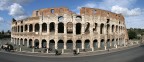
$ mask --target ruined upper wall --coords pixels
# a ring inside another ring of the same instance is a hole
[[[83,14],[86,15],[91,15],[95,16],[106,17],[108,19],[112,18],[117,20],[124,21],[124,19],[123,15],[114,13],[109,11],[104,10],[95,8],[88,8],[84,7],[80,9],[80,14],[83,15]]]
[[[43,15],[44,16],[56,14],[60,15],[67,14],[72,14],[72,10],[71,12],[68,8],[60,7],[62,8],[47,8],[33,11],[32,17],[41,16]]]

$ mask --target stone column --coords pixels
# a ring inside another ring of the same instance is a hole
[[[19,44],[20,46],[21,44],[19,43],[21,43],[20,39],[18,40]]]
[[[58,25],[59,24],[55,23],[55,34],[57,37],[58,29]]]
[[[40,37],[39,44],[39,48],[42,48],[42,39]]]
[[[82,49],[85,49],[85,43],[84,45],[85,41],[83,39],[82,42]]]
[[[76,35],[76,27],[75,29],[76,26],[75,22],[74,24],[73,22],[73,35]]]
[[[49,48],[49,38],[46,43],[46,47]]]
[[[100,46],[101,41],[102,40],[98,39],[98,48],[101,48],[101,44]]]
[[[66,40],[64,40],[64,49],[67,49]]]
[[[58,49],[58,41],[56,39],[55,45],[55,49]]]
[[[76,42],[73,41],[73,49],[76,49]]]
[[[32,24],[33,30],[32,28],[32,32],[35,32],[35,26],[36,25]]]
[[[50,32],[49,31],[50,27],[49,29],[49,23],[47,23],[47,30],[48,36]]]
[[[36,46],[34,44],[34,40],[32,40],[32,47]]]
[[[27,32],[29,32],[29,23],[27,26]]]
[[[67,26],[65,22],[64,25],[64,34],[67,34],[67,29],[66,28]]]
[[[27,47],[29,47],[29,40],[27,40]]]

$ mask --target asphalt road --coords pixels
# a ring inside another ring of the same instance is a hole
[[[61,58],[56,58],[40,57],[24,56],[18,55],[13,54],[5,53],[0,52],[0,62],[144,62],[144,46],[139,46],[141,47],[137,47],[126,50],[113,53],[106,54],[100,55],[91,56],[81,57]]]

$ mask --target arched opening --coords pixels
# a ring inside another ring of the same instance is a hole
[[[107,47],[109,50],[110,46],[110,39],[108,39],[106,45],[107,43]]]
[[[27,44],[27,39],[24,39],[24,46],[28,45]]]
[[[20,32],[20,27],[18,25],[18,32]]]
[[[112,46],[113,48],[115,44],[115,43],[114,39],[112,39],[112,44],[111,42]]]
[[[116,32],[118,32],[118,25],[116,25]]]
[[[93,45],[94,49],[97,49],[98,47],[98,41],[96,39],[93,41]]]
[[[67,25],[67,32],[68,34],[72,34],[73,32],[73,23],[72,22],[68,22]]]
[[[28,26],[26,24],[25,26],[25,31],[29,30],[28,29]]]
[[[81,21],[82,19],[82,17],[80,16],[76,16],[76,21]]]
[[[101,49],[104,49],[105,44],[104,39],[101,39],[100,46]]]
[[[90,47],[90,40],[88,39],[86,40],[85,41],[85,49],[89,49]]]
[[[40,28],[38,23],[36,23],[35,26],[35,32],[39,32],[39,30]]]
[[[34,43],[34,47],[37,48],[39,48],[39,40],[37,39],[35,39]]]
[[[55,32],[55,23],[53,22],[51,22],[49,27],[50,31],[51,32]]]
[[[32,48],[32,39],[29,39],[29,47]]]
[[[29,32],[32,32],[33,30],[33,25],[31,23],[29,26]]]
[[[107,24],[107,34],[109,34],[110,30],[110,26],[111,25]]]
[[[90,33],[89,27],[90,29],[90,23],[88,21],[85,26],[85,33],[88,34]]]
[[[55,10],[54,12],[54,9],[51,9],[51,13],[54,14]]]
[[[21,26],[21,32],[23,32],[23,26]]]
[[[104,32],[104,26],[103,22],[100,26],[100,34],[103,34]]]
[[[20,42],[21,47],[23,44],[23,39],[21,37]]]
[[[63,40],[59,40],[58,43],[58,49],[63,49],[64,47],[64,41]]]
[[[97,30],[97,23],[95,23],[94,26],[93,31],[96,32]]]
[[[61,21],[61,23],[58,23],[58,33],[64,33],[64,25]]]
[[[76,34],[81,34],[81,23],[77,23],[76,26]]]
[[[42,25],[42,32],[47,32],[47,25],[48,24],[44,23]]]
[[[63,22],[64,18],[63,16],[59,16],[58,19],[59,22]]]
[[[76,48],[81,48],[81,44],[82,44],[81,40],[77,40],[76,43]]]
[[[49,48],[53,50],[55,49],[55,41],[54,40],[50,40],[49,43]]]
[[[46,48],[47,47],[46,44],[47,42],[44,38],[42,41],[42,48]]]
[[[114,32],[114,25],[112,25],[112,32]]]
[[[73,49],[73,41],[71,40],[67,40],[67,49]]]
[[[118,39],[116,39],[116,45],[118,45]]]

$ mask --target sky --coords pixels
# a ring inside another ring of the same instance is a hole
[[[73,11],[74,12],[79,14],[79,10],[82,6],[83,7],[98,8],[110,11],[118,14],[122,14],[125,18],[126,27],[129,28],[144,28],[144,0],[0,0],[0,31],[5,30],[3,31],[11,30],[11,24],[12,18],[14,18],[18,20],[26,18],[31,16],[32,15],[32,11],[44,8],[49,8],[62,7],[66,7]]]

